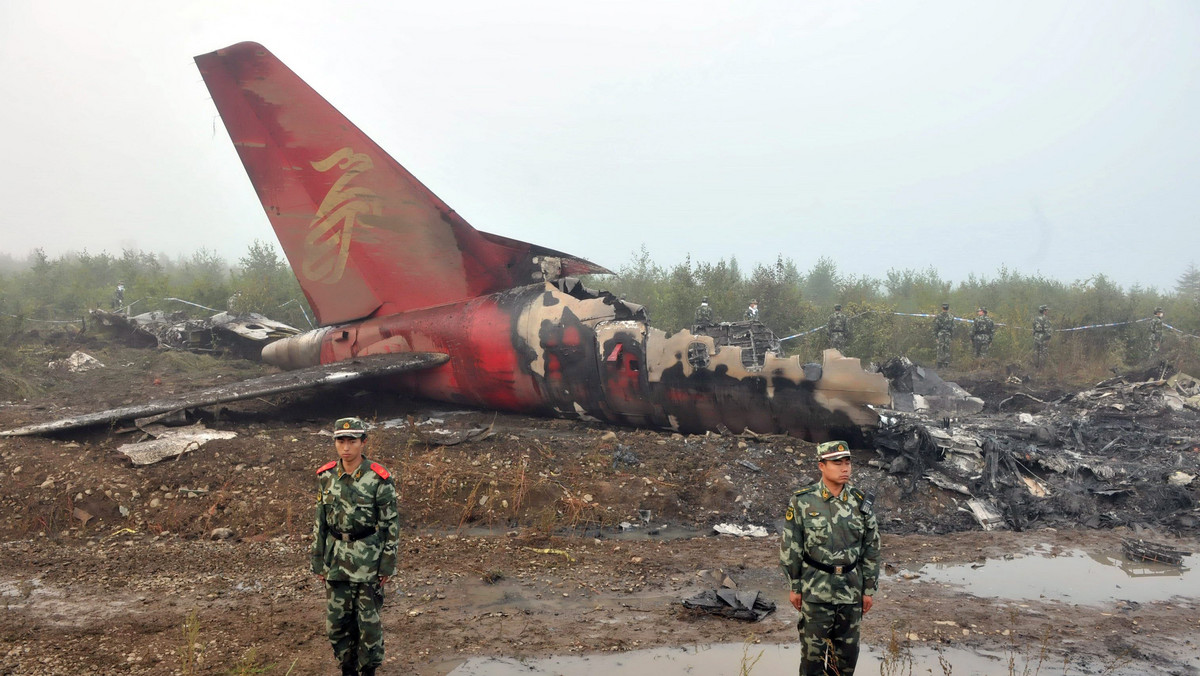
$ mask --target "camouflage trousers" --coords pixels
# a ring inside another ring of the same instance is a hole
[[[947,367],[950,365],[951,343],[951,334],[943,332],[936,334],[937,358],[937,368]]]
[[[846,334],[842,332],[834,332],[830,334],[830,347],[836,349],[844,354],[846,346],[848,342]]]
[[[974,352],[976,358],[986,357],[988,353],[992,341],[991,338],[983,335],[977,335],[973,337]]]
[[[1149,358],[1157,358],[1160,352],[1163,338],[1162,334],[1155,334],[1151,333],[1149,340]]]
[[[862,604],[836,604],[810,603],[806,600],[802,602],[801,616],[798,625],[802,643],[802,655],[799,670],[800,676],[853,676],[859,654],[859,630],[862,614]]]
[[[1048,340],[1043,340],[1045,341],[1035,339],[1035,367],[1039,369],[1043,368],[1046,364],[1047,360],[1048,346]]]
[[[326,631],[334,653],[340,664],[354,666],[357,671],[365,667],[378,667],[384,660],[384,643],[379,611],[382,604],[382,596],[375,583],[358,583],[339,581],[326,581],[327,600]]]

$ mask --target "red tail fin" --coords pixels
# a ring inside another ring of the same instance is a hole
[[[256,43],[242,43],[194,58],[301,286],[322,325],[456,301],[542,280],[542,266],[537,257],[561,258],[561,275],[608,273],[604,268],[562,253],[475,230],[266,49]]]

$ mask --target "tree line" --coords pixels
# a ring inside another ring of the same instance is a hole
[[[903,354],[920,363],[933,364],[935,348],[931,319],[900,316],[896,313],[935,314],[946,301],[956,316],[971,319],[983,305],[998,324],[988,361],[991,365],[1030,364],[1033,351],[1030,327],[1039,305],[1046,304],[1055,329],[1106,323],[1119,325],[1053,335],[1050,348],[1051,368],[1092,376],[1098,370],[1135,368],[1144,364],[1148,354],[1148,322],[1140,322],[1162,306],[1166,322],[1188,334],[1200,335],[1200,271],[1192,264],[1180,274],[1175,289],[1165,291],[1137,286],[1124,289],[1102,274],[1070,282],[1000,268],[990,275],[974,274],[957,283],[942,278],[936,268],[889,270],[880,277],[843,273],[831,258],[821,257],[806,270],[781,255],[775,262],[744,269],[735,258],[700,263],[689,258],[673,266],[659,266],[644,246],[613,276],[585,280],[649,308],[652,324],[671,333],[690,326],[702,297],[707,296],[718,321],[740,321],[750,299],[758,300],[761,320],[783,338],[825,325],[836,303],[852,318],[847,354],[872,362]],[[119,254],[76,252],[52,258],[35,249],[24,262],[0,256],[0,327],[34,327],[37,320],[75,320],[97,307],[110,308],[118,282],[125,282],[124,300],[134,314],[155,309],[202,317],[212,312],[173,299],[223,311],[236,293],[238,310],[256,312],[305,330],[313,315],[287,262],[273,243],[255,241],[233,265],[208,249],[175,258],[130,248]],[[1167,331],[1162,356],[1187,371],[1200,375],[1200,341]],[[788,353],[816,361],[829,342],[824,330],[783,342]],[[983,365],[973,359],[969,338],[970,323],[957,322],[951,363],[962,370]]]
[[[1028,368],[1033,358],[1032,323],[1039,306],[1045,304],[1054,329],[1103,324],[1118,325],[1054,334],[1050,346],[1050,371],[1065,377],[1101,377],[1111,369],[1133,369],[1146,365],[1149,353],[1148,321],[1156,307],[1163,307],[1166,323],[1192,335],[1200,335],[1200,271],[1192,264],[1179,275],[1175,290],[1165,291],[1137,286],[1124,289],[1103,274],[1068,282],[1001,268],[991,275],[973,274],[957,284],[942,277],[937,269],[890,269],[880,277],[843,273],[832,258],[822,257],[804,271],[792,259],[779,256],[775,262],[743,269],[734,258],[712,262],[685,261],[670,267],[659,266],[644,246],[614,277],[591,280],[632,302],[648,306],[653,325],[671,332],[690,327],[701,299],[707,295],[717,321],[740,321],[750,299],[758,300],[761,320],[783,338],[825,325],[837,303],[850,318],[851,339],[845,352],[866,362],[904,355],[921,364],[934,364],[936,347],[931,318],[907,317],[895,313],[936,315],[942,303],[949,303],[952,315],[973,320],[979,307],[986,307],[997,326],[988,359],[974,360],[968,322],[956,322],[952,351],[952,367],[960,370],[1015,365]],[[1161,356],[1183,370],[1200,374],[1200,341],[1167,330]],[[828,344],[827,332],[821,330],[782,343],[787,352],[815,362]]]
[[[12,330],[39,326],[40,322],[78,320],[94,308],[113,309],[117,285],[124,284],[124,304],[131,315],[151,311],[180,312],[193,318],[229,309],[230,299],[235,297],[238,311],[255,312],[302,329],[310,328],[311,311],[290,266],[272,243],[255,240],[233,266],[212,251],[204,249],[178,258],[132,249],[124,249],[121,254],[74,252],[51,258],[42,249],[35,249],[22,265],[8,257],[0,262],[0,323]]]

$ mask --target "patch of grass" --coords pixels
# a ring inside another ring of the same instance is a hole
[[[743,643],[743,651],[739,665],[739,676],[750,676],[754,667],[762,658],[764,651],[760,649],[755,655],[751,656],[751,646],[758,644],[758,639],[756,635],[751,633]]]
[[[193,676],[199,673],[199,654],[203,649],[199,642],[200,627],[197,612],[194,608],[188,614],[182,626],[182,643],[180,652],[181,660],[181,673],[185,676]]]

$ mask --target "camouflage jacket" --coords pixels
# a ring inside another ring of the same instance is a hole
[[[399,531],[399,517],[395,485],[386,469],[364,457],[359,468],[351,475],[344,472],[340,461],[332,462],[319,469],[317,476],[317,499],[313,544],[311,548],[311,570],[331,581],[374,582],[379,575],[390,576],[396,572]],[[347,539],[341,539],[340,534],[345,534]]]
[[[935,335],[945,333],[952,333],[954,321],[953,317],[947,311],[943,311],[937,315],[936,315],[933,326]]]
[[[1149,326],[1149,331],[1151,335],[1161,338],[1163,333],[1164,323],[1163,319],[1156,316],[1151,318]]]
[[[759,317],[759,310],[748,307],[747,308],[744,314],[744,321],[757,320]]]
[[[1033,336],[1036,342],[1048,342],[1052,333],[1052,328],[1049,319],[1044,315],[1039,314],[1034,318],[1033,325]]]
[[[709,324],[713,323],[713,314],[711,306],[702,303],[697,309],[695,313],[694,324]]]
[[[849,336],[849,331],[847,318],[845,314],[841,312],[835,312],[830,318],[827,325],[828,334],[841,333]]]
[[[990,341],[994,333],[994,321],[987,315],[977,317],[973,320],[972,337],[979,336],[985,336]]]
[[[791,589],[811,602],[834,604],[860,604],[862,595],[873,596],[877,593],[880,564],[880,541],[875,514],[869,506],[865,506],[865,495],[848,483],[836,497],[820,482],[795,492],[786,511],[780,550],[781,563],[790,581]],[[828,566],[846,565],[858,561],[854,569],[842,574],[822,570],[804,560],[806,553],[809,559]]]

